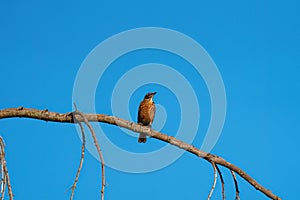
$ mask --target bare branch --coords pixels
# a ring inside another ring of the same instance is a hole
[[[223,166],[235,172],[255,188],[270,198],[276,200],[280,200],[281,198],[272,193],[273,192],[264,187],[255,180],[244,171],[231,163],[220,157],[203,151],[191,145],[172,137],[154,130],[148,127],[142,126],[138,124],[122,119],[116,117],[103,114],[84,114],[86,119],[91,122],[101,122],[110,124],[122,127],[138,133],[144,133],[149,136],[171,144],[189,152],[210,162],[214,162],[215,164]],[[59,113],[39,110],[20,107],[21,108],[12,108],[0,110],[0,119],[18,117],[39,119],[40,120],[58,122],[71,123],[75,123],[73,117],[72,113],[61,114]],[[85,120],[78,117],[79,121],[83,122]]]
[[[0,153],[0,157],[1,173],[1,196],[0,200],[4,200],[5,191],[6,187],[6,179],[4,171],[3,161],[5,158],[4,159],[4,154],[2,153],[2,149],[1,149]]]
[[[5,186],[6,185],[7,185],[9,198],[11,200],[13,200],[13,194],[11,185],[10,180],[10,179],[7,167],[5,157],[4,143],[2,137],[0,137],[0,146],[1,150],[0,155],[1,162],[4,175],[4,181],[3,179],[4,184],[2,194],[3,194],[2,198],[4,198]]]
[[[208,200],[210,200],[211,197],[215,188],[217,179],[216,166],[214,162],[211,162],[212,165],[214,170],[214,179],[212,187],[207,199]]]
[[[3,200],[4,200],[6,185],[6,178],[4,174],[4,169],[2,163],[1,164],[1,198],[0,199]]]
[[[95,133],[93,129],[85,115],[82,113],[77,111],[73,113],[76,115],[77,114],[82,117],[85,124],[86,124],[90,131],[92,135],[94,142],[95,145],[101,162],[102,179],[101,196],[101,200],[104,200],[104,192],[106,183],[105,180],[105,165],[104,160],[100,146]]]
[[[236,176],[233,170],[230,170],[233,178],[234,180],[235,188],[236,192],[236,196],[235,200],[240,200],[239,194],[238,183],[236,177]]]
[[[85,137],[84,129],[81,123],[82,122],[78,122],[79,125],[81,130],[82,135],[82,139],[81,156],[79,166],[77,171],[73,186],[72,187],[72,191],[71,195],[70,200],[72,200],[74,196],[74,194],[76,187],[79,177],[82,167],[84,159],[85,147],[86,140]],[[75,117],[76,119],[76,116]]]
[[[220,177],[221,182],[222,186],[222,200],[225,200],[225,186],[223,177],[221,171],[218,166],[219,165],[215,165],[217,170]]]

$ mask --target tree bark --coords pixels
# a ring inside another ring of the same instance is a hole
[[[255,188],[264,194],[268,197],[275,200],[280,200],[281,198],[272,193],[273,192],[264,187],[255,180],[244,171],[238,167],[231,163],[220,157],[203,151],[191,145],[177,139],[172,136],[167,135],[154,130],[148,127],[144,126],[113,116],[102,114],[83,114],[89,122],[101,122],[110,124],[125,128],[138,133],[144,133],[151,137],[171,144],[189,152],[197,156],[206,160],[211,163],[215,163],[235,172]],[[21,118],[30,118],[47,121],[66,123],[76,123],[76,121],[84,122],[83,118],[79,116],[76,116],[76,120],[74,120],[73,112],[63,114],[55,112],[51,112],[47,110],[39,110],[20,107],[18,108],[11,108],[0,110],[0,119],[20,117]]]

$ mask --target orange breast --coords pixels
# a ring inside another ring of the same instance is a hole
[[[138,123],[141,123],[146,126],[149,125],[151,126],[155,115],[155,106],[154,102],[146,101],[145,100],[140,103],[138,114]]]

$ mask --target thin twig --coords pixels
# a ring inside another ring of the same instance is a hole
[[[11,200],[13,200],[13,194],[11,185],[10,180],[9,174],[8,171],[6,164],[5,156],[4,143],[2,137],[0,137],[0,141],[1,155],[2,164],[4,176],[4,180],[6,184],[4,185],[7,185],[9,198]],[[3,193],[3,197],[4,199],[4,195]]]
[[[239,191],[238,184],[235,173],[233,170],[230,170],[233,178],[234,180],[235,187],[236,193],[236,195],[235,200],[240,200],[239,194],[240,192]]]
[[[217,164],[216,167],[218,174],[219,174],[222,186],[222,200],[225,200],[226,196],[225,198],[225,185],[223,177],[221,171],[218,166]]]
[[[2,163],[3,159],[2,151],[0,151],[0,163],[1,169],[0,174],[1,172],[1,187],[0,185],[1,189],[1,196],[0,200],[3,200],[4,199],[5,187],[6,184],[5,179],[4,173],[3,162]]]
[[[0,199],[3,200],[4,200],[5,191],[6,187],[6,179],[4,175],[1,181],[1,198]]]
[[[6,178],[4,175],[3,180],[3,185],[1,197],[1,200],[4,199],[7,182],[6,184]]]
[[[2,149],[0,152],[0,158],[1,172],[0,171],[1,175],[1,187],[0,185],[1,189],[1,196],[0,200],[4,200],[5,189],[6,183],[6,179],[5,177],[3,164],[4,156],[2,153]]]
[[[78,123],[80,127],[82,135],[82,139],[81,156],[79,166],[77,171],[73,186],[72,187],[72,191],[71,195],[70,200],[72,200],[74,196],[74,194],[76,187],[79,177],[82,167],[84,159],[85,147],[86,140],[85,137],[84,129],[81,123],[81,122],[78,121]]]
[[[101,196],[101,200],[104,200],[104,192],[106,183],[105,180],[105,165],[104,160],[100,146],[95,133],[93,129],[85,115],[83,113],[76,111],[76,114],[80,115],[83,119],[84,123],[86,124],[90,131],[92,135],[97,151],[98,152],[101,163],[102,179]]]
[[[211,162],[212,165],[214,170],[214,179],[212,187],[207,199],[207,200],[211,200],[210,199],[214,191],[216,184],[217,179],[216,166],[214,162]]]

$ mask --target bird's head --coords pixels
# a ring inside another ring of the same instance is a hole
[[[148,99],[146,100],[151,100],[151,102],[154,96],[157,92],[149,92],[151,93],[147,93],[144,98],[145,100]]]

